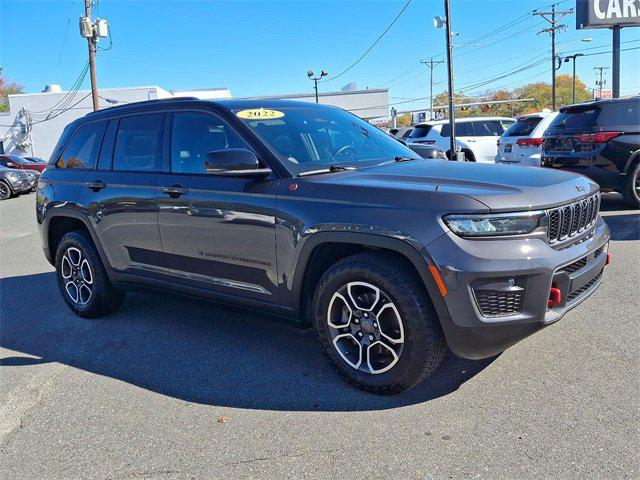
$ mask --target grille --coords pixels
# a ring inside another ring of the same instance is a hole
[[[583,232],[594,224],[598,214],[601,195],[597,194],[583,200],[567,205],[547,210],[548,224],[548,238],[550,245],[573,237]]]
[[[602,275],[602,271],[586,284],[582,287],[574,291],[569,293],[567,297],[567,302],[571,302],[585,292],[595,284],[600,279]]]
[[[475,293],[477,303],[483,316],[488,317],[505,316],[519,313],[522,309],[523,291],[509,292],[504,292],[484,290],[476,290]]]
[[[576,261],[560,269],[560,271],[562,271],[566,272],[570,274],[575,272],[585,267],[587,263],[587,257],[583,257],[583,258]]]

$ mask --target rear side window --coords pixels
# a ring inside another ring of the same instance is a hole
[[[97,153],[100,145],[106,124],[103,120],[102,122],[94,122],[85,124],[77,129],[57,159],[55,163],[56,168],[87,169],[91,169],[95,167]]]
[[[428,125],[426,126],[417,126],[410,132],[409,137],[410,138],[419,138],[427,136],[430,131],[432,127],[432,126]]]
[[[471,122],[455,122],[456,130],[456,135],[459,136],[470,137],[475,136],[473,126]],[[440,136],[445,137],[450,137],[451,133],[450,123],[442,124]]]
[[[531,135],[533,131],[536,127],[541,122],[542,118],[538,117],[527,117],[519,120],[512,124],[511,126],[504,134],[505,137],[510,137],[527,136]]]
[[[502,122],[497,120],[493,121],[479,121],[473,122],[475,132],[475,136],[500,136],[504,133],[505,129]]]
[[[113,154],[113,170],[138,171],[156,171],[160,169],[162,146],[162,130],[164,114],[148,114],[120,118]]]
[[[630,130],[637,131],[640,125],[640,100],[634,100],[630,101],[627,101],[608,104],[602,108],[602,115],[599,123],[605,128],[608,126],[626,127]]]
[[[207,173],[205,166],[208,152],[231,148],[250,148],[231,127],[218,117],[211,114],[199,112],[180,112],[173,115],[171,139],[171,171],[178,173]]]

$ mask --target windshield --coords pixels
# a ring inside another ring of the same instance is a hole
[[[259,136],[291,171],[297,174],[337,166],[352,166],[357,167],[395,159],[397,157],[408,157],[416,159],[421,158],[397,140],[357,117],[340,109],[314,106],[307,107],[286,107],[274,109],[254,109],[234,110],[235,114]]]

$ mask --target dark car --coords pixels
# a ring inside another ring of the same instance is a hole
[[[14,155],[0,155],[0,166],[3,166],[7,168],[21,169],[28,170],[34,170],[40,172],[44,171],[46,167],[46,163],[34,162],[26,159],[20,156]]]
[[[33,186],[29,180],[28,176],[22,171],[1,166],[0,167],[0,200],[5,200],[13,196],[30,190]]]
[[[614,191],[622,193],[626,201],[635,208],[640,208],[640,97],[627,98],[590,102],[561,108],[559,114],[544,135],[542,147],[542,166],[567,170],[585,175],[598,183],[603,191]]]
[[[331,364],[351,383],[375,393],[396,393],[417,384],[436,369],[448,348],[467,359],[492,356],[558,320],[600,287],[608,254],[609,230],[598,214],[600,198],[597,185],[583,176],[553,170],[424,160],[403,144],[348,112],[329,106],[292,101],[166,99],[119,106],[88,114],[66,127],[37,186],[36,214],[46,258],[55,266],[58,286],[67,305],[81,317],[101,317],[119,308],[126,289],[143,287],[238,305],[311,323]]]

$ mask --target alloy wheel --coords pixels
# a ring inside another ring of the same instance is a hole
[[[335,292],[330,301],[327,312],[327,324],[333,345],[340,356],[351,368],[370,374],[381,374],[391,369],[399,361],[404,345],[404,329],[402,319],[397,307],[386,293],[374,285],[364,282],[350,282]]]
[[[92,297],[93,291],[93,274],[91,268],[87,259],[81,250],[75,247],[69,247],[64,253],[61,264],[61,275],[64,282],[65,290],[71,301],[77,305],[84,306],[88,304]]]

